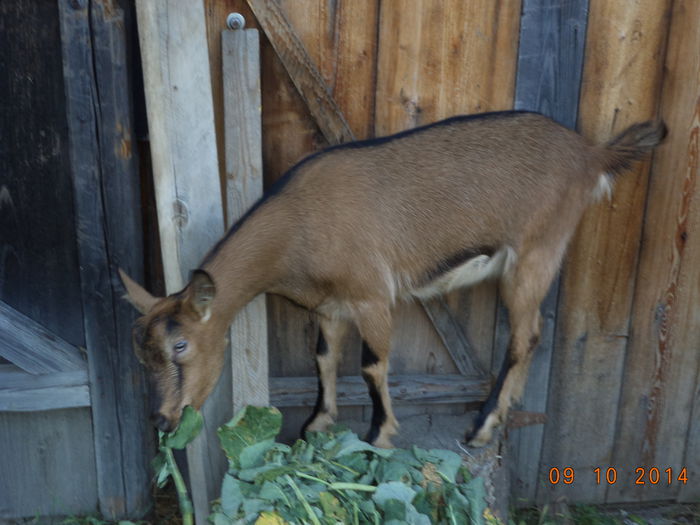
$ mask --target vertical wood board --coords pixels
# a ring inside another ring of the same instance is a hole
[[[692,416],[700,361],[700,238],[700,188],[698,184],[700,143],[700,37],[697,23],[700,18],[700,4],[682,0],[674,3],[665,66],[665,75],[660,113],[670,129],[667,141],[654,155],[631,326],[631,337],[627,355],[620,405],[620,412],[613,463],[629,475],[619,483],[608,488],[607,501],[640,501],[675,499],[680,491],[700,497],[696,481],[683,485],[677,481],[655,484],[635,485],[634,470],[638,467],[672,468],[676,472],[687,466],[689,479],[697,480],[699,475],[697,459],[700,449],[691,449],[694,437]]]
[[[188,280],[189,271],[197,268],[203,256],[223,233],[223,217],[209,63],[203,2],[179,0],[138,0],[137,10],[155,185],[166,288],[169,294],[180,290]],[[231,416],[231,384],[230,367],[225,366],[217,385],[202,408],[206,428],[187,448],[189,478],[197,523],[206,523],[210,501],[219,495],[220,483],[226,467],[226,460],[219,446],[215,430]]]
[[[575,128],[582,72],[588,4],[588,0],[580,0],[562,3],[551,0],[524,0],[521,21],[514,109],[540,112],[569,128]],[[554,341],[559,281],[557,277],[541,307],[543,322],[540,343],[533,358],[521,404],[524,411],[546,412],[549,378]],[[514,501],[532,503],[535,499],[537,486],[542,480],[538,477],[544,425],[533,425],[513,430],[508,437],[512,472],[511,480]],[[500,367],[507,350],[504,310],[501,305],[498,312],[496,343],[494,351],[496,364]]]
[[[227,226],[235,223],[263,194],[262,157],[259,35],[256,29],[223,31],[222,41],[227,189],[226,194]],[[265,296],[261,294],[239,312],[230,328],[233,413],[247,405],[265,406],[269,404],[267,318]]]
[[[605,496],[605,485],[595,483],[593,468],[611,466],[620,385],[629,330],[629,319],[636,275],[636,267],[647,186],[648,163],[641,163],[617,181],[612,202],[603,201],[587,211],[571,244],[564,266],[558,313],[557,349],[553,357],[548,407],[549,421],[545,430],[540,476],[543,480],[552,466],[572,466],[579,474],[576,486],[543,484],[538,487],[538,500],[551,500],[563,495],[577,502],[603,501]],[[583,82],[578,116],[582,135],[596,142],[606,141],[629,125],[653,117],[658,100],[669,3],[648,0],[630,4],[595,0],[590,3]]]

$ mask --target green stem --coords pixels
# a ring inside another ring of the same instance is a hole
[[[165,455],[166,460],[172,478],[176,488],[180,510],[182,514],[183,525],[193,525],[193,507],[189,497],[185,483],[183,478],[175,461],[174,456],[170,447],[162,446],[161,450]]]

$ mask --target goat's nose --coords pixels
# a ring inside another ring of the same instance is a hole
[[[172,425],[170,421],[163,414],[159,412],[154,412],[151,416],[151,421],[154,426],[158,429],[163,432],[170,432],[172,429]]]

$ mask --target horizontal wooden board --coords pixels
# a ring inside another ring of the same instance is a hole
[[[460,403],[482,401],[486,398],[490,385],[489,381],[469,379],[458,374],[412,375],[389,376],[389,390],[394,403]],[[270,381],[270,394],[271,404],[278,407],[314,407],[317,395],[317,377],[272,377]],[[359,406],[371,404],[365,381],[359,376],[338,377],[337,396],[338,406]]]
[[[90,396],[87,370],[51,373],[38,375],[28,373],[13,365],[3,364],[0,368],[0,411],[26,412],[90,406]]]

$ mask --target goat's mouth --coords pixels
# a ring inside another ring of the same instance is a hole
[[[151,422],[156,428],[162,432],[167,433],[171,432],[176,429],[179,423],[179,416],[176,418],[169,418],[163,414],[158,412],[151,415]]]

